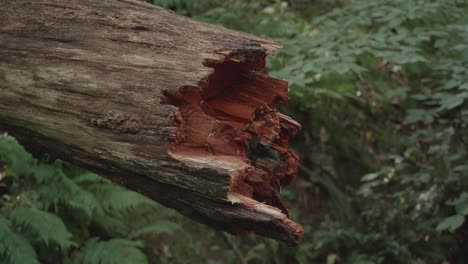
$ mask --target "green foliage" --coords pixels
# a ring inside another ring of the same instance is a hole
[[[129,234],[130,239],[131,238],[135,238],[144,237],[145,235],[152,234],[161,234],[165,233],[170,235],[176,233],[174,232],[180,228],[179,224],[173,222],[165,221],[158,221],[156,224],[145,226],[142,228],[134,231]]]
[[[448,230],[448,231],[452,232],[458,229],[465,221],[465,216],[468,215],[468,192],[462,192],[456,199],[447,202],[447,205],[451,205],[455,207],[456,214],[448,217],[442,220],[437,227],[437,230],[440,231]]]
[[[0,263],[55,263],[66,259],[78,263],[147,263],[146,256],[141,250],[144,246],[142,239],[154,234],[170,234],[179,228],[169,220],[174,214],[169,211],[160,211],[160,206],[142,195],[123,189],[96,175],[60,161],[50,165],[43,164],[34,159],[10,137],[3,135],[0,139],[0,160],[6,163],[7,169],[2,180],[11,179],[8,192],[2,195],[0,205]],[[94,236],[99,236],[103,239],[114,238],[106,241],[100,241]]]
[[[337,3],[336,8],[320,16],[311,17],[300,10],[293,10],[285,2],[263,1],[252,3],[244,1],[228,1],[202,14],[204,20],[237,29],[273,37],[283,44],[284,48],[268,62],[269,74],[290,81],[291,101],[282,109],[304,125],[296,148],[301,155],[304,168],[300,171],[299,187],[284,196],[300,206],[297,214],[301,223],[306,223],[305,239],[294,258],[302,263],[321,263],[325,261],[349,263],[397,263],[461,261],[464,244],[456,237],[465,235],[466,197],[467,179],[466,152],[468,111],[466,106],[468,75],[468,26],[466,1],[436,0],[425,1],[387,0],[371,1],[357,0]],[[325,209],[308,205],[309,198],[318,203],[326,202]],[[317,192],[317,186],[321,194],[319,200],[311,194]],[[323,213],[326,217],[312,217]],[[230,19],[236,16],[242,19]]]
[[[9,225],[6,219],[0,216],[0,259],[4,264],[11,263],[38,264],[37,256],[31,244],[23,237],[10,229]]]
[[[9,166],[2,181],[11,182],[0,204],[0,263],[56,263],[63,260],[76,263],[187,263],[239,263],[297,263],[465,263],[468,205],[467,125],[468,121],[468,17],[468,2],[453,0],[398,0],[274,1],[212,0],[200,1],[178,0],[154,0],[153,3],[199,20],[276,39],[285,47],[266,64],[269,74],[289,81],[291,100],[281,109],[301,123],[303,128],[294,145],[302,161],[296,186],[283,190],[283,198],[292,207],[291,216],[305,226],[304,240],[298,248],[289,248],[276,242],[256,237],[238,238],[220,234],[181,217],[142,196],[114,185],[96,175],[61,162],[48,165],[39,163],[8,137],[0,138],[0,159]],[[60,226],[57,233],[48,231],[51,226]]]
[[[116,263],[129,264],[143,264],[148,263],[145,254],[139,249],[143,247],[142,242],[123,239],[114,239],[107,241],[100,241],[96,238],[88,240],[78,258],[76,263],[103,264],[112,264]]]
[[[16,228],[18,230],[31,240],[37,238],[48,247],[50,243],[53,243],[63,250],[66,250],[75,243],[71,242],[72,235],[68,231],[62,220],[56,215],[33,208],[17,207],[8,214],[11,221]]]

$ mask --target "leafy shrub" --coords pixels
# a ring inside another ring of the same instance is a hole
[[[453,0],[437,0],[271,1],[212,0],[202,1],[176,0],[153,0],[154,3],[199,20],[274,38],[285,46],[275,57],[269,59],[267,67],[269,74],[289,81],[291,100],[281,109],[302,123],[304,128],[294,144],[303,161],[294,187],[283,190],[283,197],[292,205],[291,216],[304,225],[305,237],[299,248],[289,248],[276,242],[256,237],[237,238],[219,233],[185,219],[137,194],[124,190],[93,174],[61,162],[50,165],[38,163],[9,137],[0,138],[0,161],[7,163],[6,177],[0,177],[0,193],[7,186],[0,205],[0,263],[55,263],[62,260],[80,263],[144,263],[148,262],[163,263],[239,263],[458,263],[466,263],[468,225],[465,220],[468,210],[467,122],[468,70],[468,2]],[[53,232],[48,231],[50,226],[59,227]]]
[[[306,238],[293,258],[304,263],[328,261],[350,263],[404,263],[423,261],[430,263],[448,260],[464,262],[462,253],[467,247],[464,237],[465,229],[467,173],[466,158],[467,112],[468,54],[467,1],[434,0],[430,1],[371,1],[359,0],[338,3],[336,8],[309,21],[309,15],[289,9],[286,2],[226,3],[215,11],[207,11],[204,18],[211,22],[272,37],[280,41],[285,47],[268,64],[269,74],[290,81],[291,101],[282,109],[304,125],[296,148],[302,156],[302,167],[299,182],[295,190],[285,196],[300,205],[296,213],[306,226]],[[320,208],[308,205],[309,199],[326,204]],[[226,14],[244,18],[232,24]],[[241,15],[232,11],[236,5],[242,5]]]
[[[5,135],[0,138],[0,159],[7,164],[2,180],[12,179],[8,192],[3,194],[0,210],[0,263],[37,263],[41,262],[56,263],[68,258],[71,262],[82,263],[147,263],[146,257],[142,250],[144,246],[144,234],[173,233],[175,228],[170,225],[171,211],[158,211],[161,207],[144,196],[123,189],[94,174],[59,161],[49,165],[41,164],[16,143],[14,139]],[[99,241],[95,236],[99,236],[104,241]],[[132,222],[129,218],[135,218]],[[160,221],[161,225],[156,225]]]

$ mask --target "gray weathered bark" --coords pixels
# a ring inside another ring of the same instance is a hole
[[[298,242],[302,234],[301,227],[289,219],[274,191],[280,189],[275,184],[287,184],[295,171],[293,162],[298,159],[285,146],[290,135],[295,133],[298,124],[276,113],[274,106],[285,99],[285,83],[262,74],[265,56],[279,47],[275,42],[194,21],[157,7],[135,0],[0,0],[0,129],[6,130],[31,150],[44,152],[85,167],[199,221],[233,233],[253,232],[294,244]],[[266,149],[276,146],[273,154],[281,154],[280,158],[246,157],[252,141]],[[288,174],[289,179],[276,179],[274,184],[262,179],[272,171],[278,174]],[[268,171],[253,163],[270,164],[273,169]],[[240,90],[251,89],[241,100]],[[254,177],[251,171],[260,171],[255,166],[262,168],[261,173]],[[274,121],[265,121],[267,111]],[[269,192],[260,194],[266,188]]]

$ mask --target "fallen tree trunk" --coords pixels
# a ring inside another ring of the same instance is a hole
[[[296,173],[298,158],[287,146],[288,139],[296,134],[299,124],[276,111],[274,106],[287,100],[287,83],[262,74],[266,55],[275,51],[279,46],[271,41],[194,21],[142,2],[131,0],[75,0],[71,1],[47,0],[1,0],[0,5],[0,129],[6,130],[30,150],[41,152],[81,165],[133,190],[137,191],[200,222],[235,234],[252,232],[289,243],[296,244],[302,236],[302,228],[290,219],[278,195],[281,186],[289,184]]]

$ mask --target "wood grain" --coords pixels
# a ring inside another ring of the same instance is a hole
[[[173,122],[178,106],[169,104],[167,95],[182,95],[187,86],[202,91],[205,86],[203,82],[215,73],[210,64],[228,61],[242,68],[254,63],[258,66],[255,70],[260,73],[264,66],[264,57],[280,47],[275,42],[195,21],[140,1],[132,0],[59,0],[0,0],[0,129],[6,130],[29,149],[37,153],[45,152],[51,156],[69,161],[96,172],[118,183],[143,194],[196,220],[233,233],[253,232],[296,245],[302,235],[302,229],[277,208],[232,191],[232,186],[243,167],[225,161],[219,156],[196,158],[172,153],[174,134],[177,130]]]

